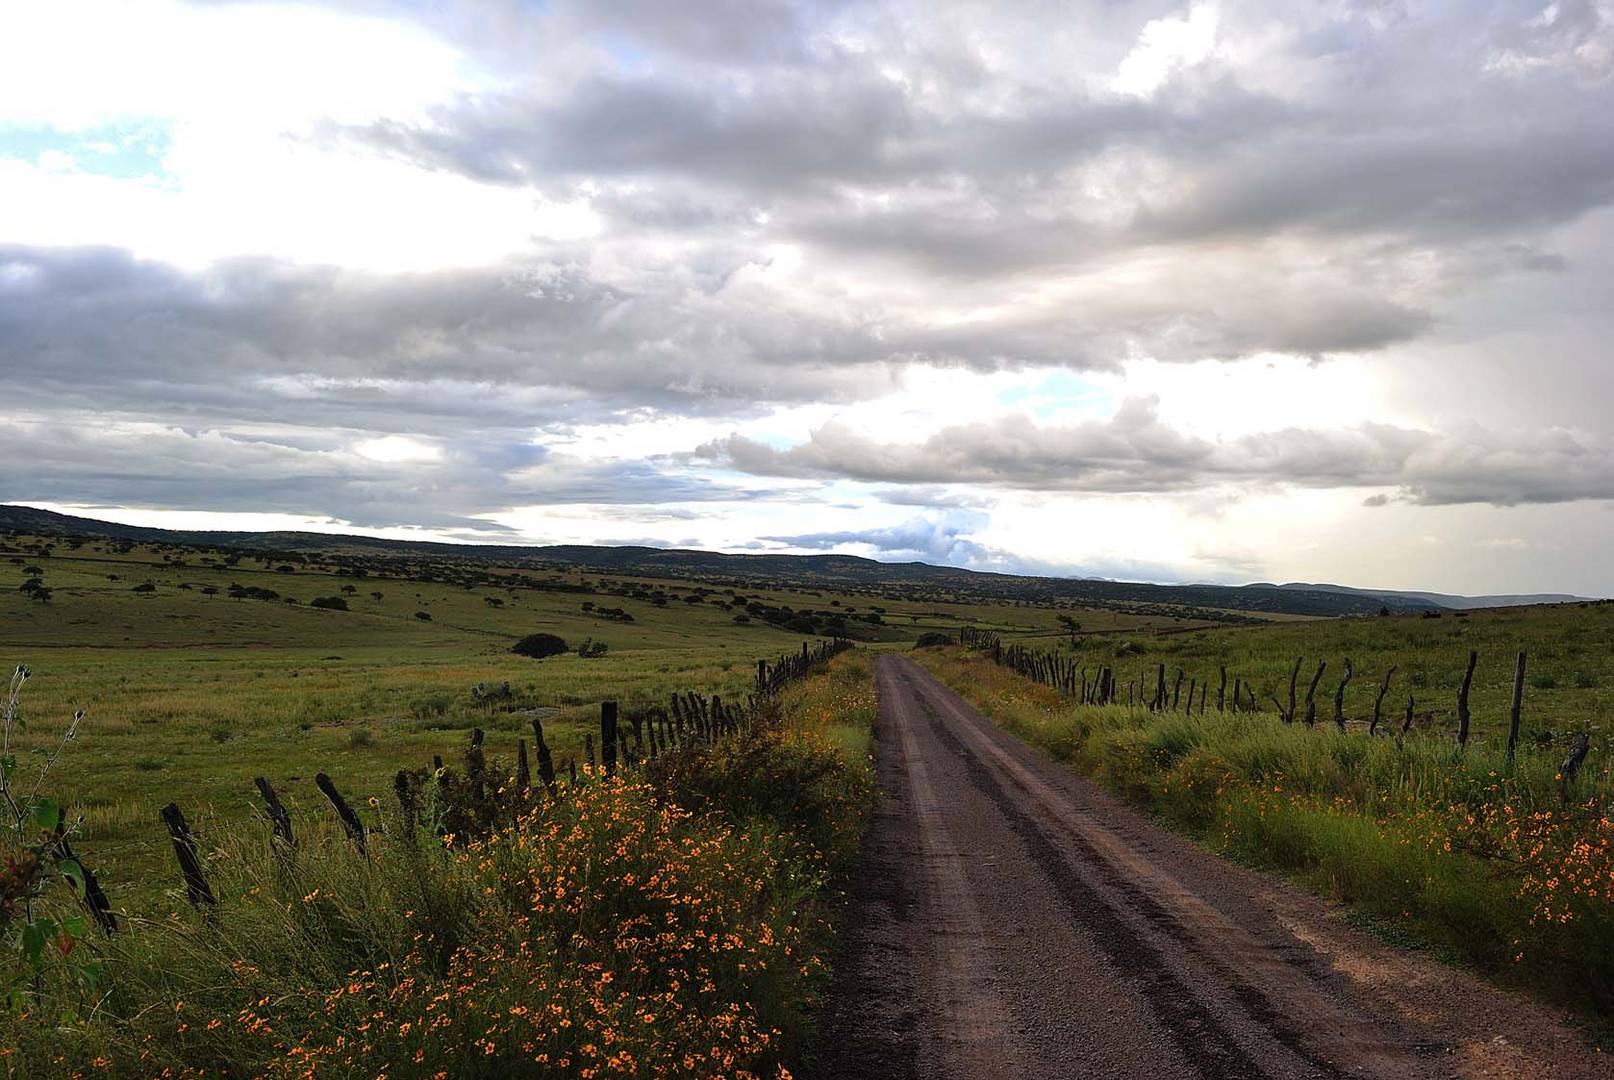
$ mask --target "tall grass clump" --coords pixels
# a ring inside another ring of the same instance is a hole
[[[1443,953],[1595,1013],[1614,1009],[1614,789],[1606,767],[1567,784],[1557,771],[1561,751],[1523,746],[1511,764],[1502,746],[1474,741],[1465,749],[1438,733],[1370,737],[1361,732],[1340,733],[1331,725],[1286,724],[1270,713],[1177,712],[1075,705],[978,655],[955,651],[927,655],[921,662],[1010,731],[1218,850],[1247,863],[1286,872],[1310,887],[1400,926]]]

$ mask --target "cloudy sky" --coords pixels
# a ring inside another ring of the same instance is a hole
[[[52,0],[0,4],[0,500],[177,527],[312,527],[461,540],[678,544],[738,551],[837,551],[983,568],[1165,580],[1313,580],[1463,592],[1614,589],[1614,1],[1293,3],[945,0],[360,0],[328,4]]]

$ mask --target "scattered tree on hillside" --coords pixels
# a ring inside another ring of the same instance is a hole
[[[511,649],[512,653],[536,659],[564,654],[570,650],[565,640],[556,635],[548,633],[534,633],[521,638]]]

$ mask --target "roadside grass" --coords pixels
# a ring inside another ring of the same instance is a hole
[[[1179,713],[1076,705],[983,657],[955,650],[927,650],[915,658],[1008,730],[1218,851],[1250,865],[1282,871],[1314,891],[1354,906],[1367,917],[1510,984],[1522,985],[1583,1012],[1606,1017],[1614,1006],[1614,787],[1606,761],[1589,766],[1566,795],[1557,778],[1558,750],[1523,746],[1511,770],[1495,740],[1472,743],[1465,753],[1441,732],[1415,732],[1404,738],[1337,732],[1331,723],[1284,725],[1275,713]]]
[[[83,939],[105,969],[95,988],[76,981],[69,966],[47,966],[42,977],[7,971],[23,1007],[0,1013],[0,1061],[9,1075],[502,1077],[527,1074],[581,1076],[784,1076],[805,1047],[832,937],[833,890],[849,864],[873,792],[866,731],[875,709],[870,661],[853,652],[786,690],[756,732],[666,760],[641,774],[614,779],[590,775],[489,835],[453,845],[375,804],[369,858],[360,857],[324,817],[302,827],[295,852],[273,849],[262,826],[246,823],[212,834],[203,854],[220,903],[202,916],[178,904],[151,907],[112,937]],[[71,908],[65,888],[47,902]]]

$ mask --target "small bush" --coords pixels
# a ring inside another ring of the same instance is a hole
[[[344,598],[336,596],[327,596],[325,597],[316,597],[309,602],[310,607],[326,610],[349,611],[348,603]]]
[[[518,655],[536,659],[541,659],[567,653],[569,648],[565,640],[556,635],[548,633],[534,633],[523,637],[512,646],[511,651]]]
[[[418,620],[428,622],[432,621],[432,616],[429,612],[423,611],[416,611],[413,616]]]
[[[946,633],[933,631],[921,634],[913,647],[917,649],[948,646],[955,644],[954,638]]]
[[[582,658],[598,658],[604,656],[608,651],[608,644],[604,642],[597,642],[588,637],[577,649],[578,656]]]
[[[354,748],[365,748],[373,745],[375,741],[375,732],[370,727],[357,727],[348,730],[348,737],[349,745]]]

